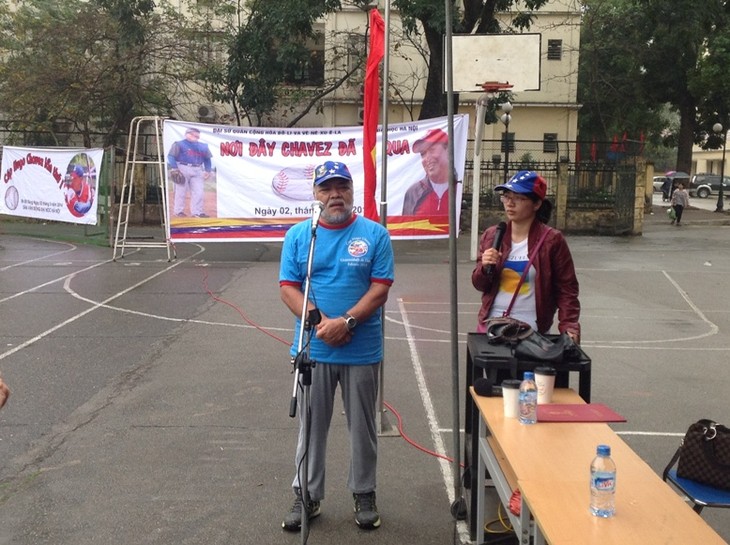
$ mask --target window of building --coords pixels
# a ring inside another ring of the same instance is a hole
[[[548,153],[553,153],[557,152],[557,137],[558,137],[557,133],[544,133],[543,140],[543,152]]]
[[[367,45],[365,37],[362,33],[349,33],[347,41],[347,71],[351,72],[360,66],[361,77],[364,77],[364,60],[367,50]]]
[[[325,56],[324,51],[324,29],[322,24],[315,25],[313,37],[307,39],[305,46],[308,54],[303,56],[300,60],[289,68],[285,79],[286,83],[292,84],[314,86],[321,85],[324,81]]]
[[[558,39],[548,39],[547,60],[561,60],[562,56],[562,40]]]

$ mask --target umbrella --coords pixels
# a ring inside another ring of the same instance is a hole
[[[675,178],[690,178],[690,176],[688,173],[680,171],[667,171],[665,175],[666,177],[674,179]]]

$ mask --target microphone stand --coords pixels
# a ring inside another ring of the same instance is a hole
[[[312,332],[315,326],[321,322],[321,312],[316,308],[308,311],[311,277],[318,222],[318,216],[312,223],[312,232],[308,253],[304,295],[300,320],[300,327],[297,354],[293,361],[295,375],[289,413],[289,417],[295,417],[297,408],[297,392],[300,385],[302,390],[301,398],[302,404],[300,418],[300,424],[303,435],[303,455],[298,467],[300,491],[302,500],[301,529],[301,543],[306,544],[309,533],[309,516],[308,465],[310,433],[310,389],[312,382],[312,369],[317,363],[310,358]],[[304,336],[307,332],[307,341],[304,345]]]

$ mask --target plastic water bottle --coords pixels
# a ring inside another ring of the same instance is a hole
[[[598,445],[597,450],[597,454],[590,466],[590,489],[591,493],[590,510],[593,515],[606,518],[614,516],[615,510],[616,465],[612,459],[610,446],[606,445]]]
[[[534,372],[528,371],[524,373],[524,378],[520,385],[519,394],[519,421],[523,424],[535,424],[537,421],[537,397],[538,393],[536,384],[534,378]]]

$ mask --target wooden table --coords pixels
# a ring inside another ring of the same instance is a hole
[[[537,545],[547,542],[551,545],[616,545],[687,544],[718,545],[727,543],[700,517],[605,423],[538,423],[534,425],[521,425],[517,419],[503,417],[502,399],[481,397],[475,394],[472,389],[471,394],[479,410],[479,451],[477,475],[483,475],[487,468],[502,503],[507,506],[515,484],[522,493],[522,509],[519,518],[509,513],[512,524],[522,545],[528,545],[533,534]],[[603,519],[589,514],[589,466],[599,444],[610,445],[617,470],[616,517]],[[480,486],[479,491],[471,490],[477,497],[477,543],[481,540],[484,523],[484,487]],[[553,399],[554,403],[583,403],[582,399],[572,390],[557,389]]]
[[[488,343],[486,335],[478,333],[469,333],[467,337],[465,400],[464,437],[464,458],[466,486],[465,493],[467,504],[467,521],[471,538],[475,537],[477,528],[474,514],[477,506],[474,492],[481,485],[475,467],[478,454],[478,446],[476,440],[479,415],[469,391],[477,377],[487,376],[495,383],[499,383],[498,374],[507,374],[515,378],[522,378],[524,370],[531,370],[542,364],[532,361],[521,361],[514,357],[509,346]],[[556,387],[568,387],[570,383],[570,375],[577,379],[579,393],[583,400],[590,403],[591,375],[591,360],[583,351],[580,359],[560,366],[561,370],[556,378]]]

